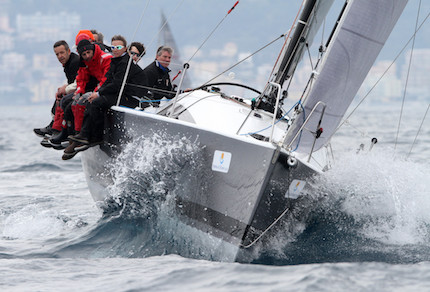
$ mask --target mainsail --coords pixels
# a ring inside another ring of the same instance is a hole
[[[306,99],[303,104],[304,109],[296,118],[294,123],[285,140],[287,145],[292,142],[292,149],[301,153],[310,153],[319,149],[329,141],[373,64],[407,3],[407,0],[353,0],[348,2],[329,46],[318,76]],[[322,119],[321,127],[323,128],[323,133],[315,142],[314,148],[315,133],[324,107],[320,104],[313,115],[309,119],[298,139],[293,140],[314,107],[320,101],[326,105]]]

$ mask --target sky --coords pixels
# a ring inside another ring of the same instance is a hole
[[[56,0],[18,0],[11,3],[15,12],[26,14],[39,11],[43,13],[57,13],[60,9],[81,14],[82,29],[94,28],[104,33],[106,43],[114,34],[122,34],[130,41],[134,40],[143,42],[148,48],[148,56],[153,54],[157,46],[158,33],[161,22],[162,11],[167,18],[179,47],[199,47],[221,20],[225,17],[223,21],[204,45],[202,50],[207,52],[209,48],[222,48],[225,43],[233,41],[237,43],[240,51],[252,52],[263,46],[289,29],[302,1],[298,0],[241,0],[234,10],[226,17],[227,11],[235,4],[236,0],[108,0],[101,1],[71,0],[66,1]],[[421,1],[421,20],[430,10],[430,1],[410,0],[389,41],[386,49],[381,53],[381,57],[387,59],[394,55],[413,31],[418,7]],[[270,48],[271,52],[265,58],[270,59],[279,52],[282,43],[278,42]],[[430,47],[430,38],[423,38],[416,43],[416,47]],[[339,8],[334,8],[329,18],[334,19],[337,15]],[[430,34],[430,27],[428,24],[421,33],[425,35]],[[335,0],[333,7],[342,6],[343,0]],[[185,60],[193,54],[192,49],[188,55],[184,55]]]
[[[121,2],[124,7],[132,7],[135,16],[131,17],[126,27],[122,25],[120,15],[116,15],[113,11],[103,12],[107,14],[106,20],[110,22],[115,19],[116,26],[106,26],[105,33],[107,40],[118,31],[129,39],[141,40],[148,45],[148,53],[155,50],[157,42],[157,35],[161,22],[160,17],[161,11],[166,15],[179,47],[190,46],[199,47],[219,22],[225,17],[228,10],[232,7],[236,0],[218,0],[214,1],[190,0],[163,0],[141,1],[125,0]],[[238,43],[240,51],[255,51],[288,30],[301,4],[301,0],[241,0],[234,10],[228,15],[202,48],[221,47],[223,43],[234,41]],[[382,54],[381,58],[388,58],[395,53],[412,34],[415,23],[419,0],[410,0],[387,45],[387,49]],[[337,15],[343,0],[334,0],[333,11],[328,17],[333,20]],[[430,10],[430,1],[421,1],[421,20]],[[428,40],[415,43],[417,47],[430,47],[428,38],[421,38]],[[426,36],[430,33],[430,27],[428,24],[421,33]],[[281,49],[282,41],[272,47],[276,53]],[[101,20],[87,25],[92,26],[105,22]],[[88,21],[84,17],[83,22]],[[99,30],[103,31],[103,25]],[[190,56],[184,56],[185,60]],[[132,13],[127,11],[127,15]]]
[[[236,0],[108,0],[101,1],[75,0],[20,0],[14,1],[10,0],[11,14],[33,14],[39,12],[45,14],[58,13],[62,11],[67,11],[79,14],[81,18],[81,29],[97,29],[105,35],[105,43],[109,44],[112,36],[118,34],[124,35],[128,41],[139,41],[144,43],[147,49],[147,53],[140,63],[142,67],[151,62],[155,56],[155,51],[158,45],[158,34],[161,23],[161,12],[166,16],[181,53],[182,60],[187,61],[195,52],[194,62],[202,62],[206,59],[213,58],[213,54],[225,50],[226,44],[235,42],[238,50],[244,56],[256,51],[288,31],[300,7],[302,0],[241,0],[232,12],[227,15],[227,11],[235,4]],[[418,8],[421,4],[420,21],[430,12],[430,1],[410,0],[408,4],[386,45],[381,52],[379,60],[393,60],[412,35],[415,26]],[[274,64],[283,44],[282,38],[257,55],[253,56],[253,62],[257,67],[261,64]],[[430,22],[419,33],[415,48],[430,48],[430,38],[426,37],[430,32]],[[334,0],[332,12],[329,13],[327,23],[331,23],[335,20],[344,1],[340,0]],[[45,43],[46,51],[52,51],[52,43]],[[405,58],[399,58],[399,67]],[[321,37],[318,33],[316,39],[317,44]],[[324,35],[328,36],[329,24]],[[190,62],[191,68],[196,68],[195,64]],[[74,44],[74,39],[65,41]],[[203,47],[196,53],[196,48]],[[230,65],[239,60],[234,60]],[[8,0],[0,0],[1,3]]]

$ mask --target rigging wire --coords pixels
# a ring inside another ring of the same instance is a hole
[[[181,100],[191,94],[191,92],[197,89],[199,89],[210,83],[214,80],[228,71],[232,69],[240,64],[253,56],[266,48],[274,43],[281,38],[282,38],[286,35],[282,35],[271,41],[267,44],[257,50],[251,54],[246,57],[242,59],[214,77],[196,88],[190,91],[186,94],[180,97]],[[141,87],[143,86],[134,85],[134,86]]]
[[[250,58],[264,49],[271,45],[275,42],[281,38],[285,37],[285,34],[282,35],[276,38],[256,51],[244,58],[238,62],[234,64],[225,70],[214,77],[203,84],[202,86],[211,82],[228,71],[232,69],[240,64]]]
[[[410,71],[412,63],[414,48],[415,46],[416,34],[414,34],[409,60],[408,68],[407,73],[403,95],[402,100],[402,102],[398,124],[396,136],[394,147],[394,153],[395,155],[397,145],[398,143],[398,139],[401,123],[406,95],[407,89],[410,73]],[[421,6],[421,0],[419,2],[416,20],[415,27],[415,33],[417,30],[418,23],[419,21],[419,17]]]
[[[375,83],[368,91],[366,94],[359,102],[349,114],[339,125],[334,132],[335,134],[345,123],[355,112],[361,105],[364,101],[370,94],[383,78],[389,70],[394,64],[401,55],[417,33],[428,19],[430,16],[430,11],[420,24],[418,28],[406,43],[393,60],[392,62],[382,74],[378,80]]]
[[[430,104],[429,104],[423,118],[420,126],[415,137],[410,150],[406,158],[408,158],[410,155],[414,146],[420,131],[425,120],[430,107]]]
[[[183,4],[184,0],[180,1],[170,15],[166,18],[165,22],[164,22],[159,30],[153,37],[149,43],[150,44],[146,47],[150,47],[155,40],[160,34],[163,29],[167,24],[168,22],[177,11],[182,4]],[[144,52],[146,52],[146,48],[145,46]],[[143,53],[142,56],[144,55]]]
[[[126,84],[126,81],[128,76],[132,61],[132,58],[130,58],[128,63],[127,66],[123,81],[119,92],[116,105],[119,106],[121,98],[122,95]],[[150,0],[148,0],[146,5],[139,20],[138,24],[131,40],[133,41],[135,38],[138,28],[139,28],[142,21],[143,17],[146,12],[147,8],[149,5]],[[184,1],[185,0],[182,0],[176,7],[169,17],[169,18],[176,12],[179,7]],[[156,36],[160,33],[161,29],[160,30],[153,38],[150,42],[149,45],[150,46],[154,40]],[[146,51],[148,46],[144,47],[144,51],[141,55],[141,57],[143,56]],[[164,27],[167,22],[167,18],[163,26]],[[139,58],[138,61],[140,60]]]
[[[308,46],[306,46],[307,48],[308,53],[311,67],[313,71],[310,76],[306,85],[300,98],[300,101],[303,103],[309,95],[312,88],[313,82],[315,78],[315,75],[317,75],[316,69],[318,68],[319,64],[322,59],[325,52],[324,43],[324,37],[326,21],[325,17],[323,21],[323,26],[321,34],[321,42],[319,51],[319,55],[316,62],[315,67],[314,66],[313,67],[311,54]],[[288,85],[288,89],[291,83],[292,79],[292,76],[290,79],[290,84]]]
[[[134,40],[138,30],[142,22],[143,17],[145,14],[150,2],[150,0],[148,0],[144,9],[139,20],[135,30],[131,39],[132,41]]]
[[[237,5],[238,5],[239,1],[236,1],[236,2],[232,7],[227,13],[224,17],[215,27],[206,38],[189,59],[186,63],[190,63],[190,62],[197,53],[203,46],[212,35],[218,28],[227,17],[234,9]]]
[[[117,101],[116,105],[119,106],[121,98],[122,95],[125,87],[127,78],[128,76],[132,61],[132,58],[129,58],[129,59],[122,83],[120,89],[117,99]],[[150,0],[148,0],[146,5],[142,13],[137,25],[134,33],[131,40],[133,41],[134,40],[138,29],[142,21],[144,15],[149,4]]]
[[[305,46],[308,53],[308,54],[310,65],[312,69],[313,70],[314,70],[313,61],[312,63],[312,58],[308,44],[307,45],[307,42]]]

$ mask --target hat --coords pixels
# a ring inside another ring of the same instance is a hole
[[[86,30],[80,30],[76,36],[75,41],[75,45],[77,46],[81,40],[86,39],[92,41],[94,41],[95,40],[94,35],[90,32],[92,31]]]
[[[89,40],[85,39],[83,39],[78,43],[77,50],[80,56],[84,51],[91,50],[95,51],[95,46]]]

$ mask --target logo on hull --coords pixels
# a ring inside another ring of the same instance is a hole
[[[212,170],[215,171],[219,172],[228,173],[230,165],[231,157],[231,153],[217,150],[215,150],[212,165]]]
[[[299,197],[299,196],[306,184],[306,182],[301,180],[294,179],[291,183],[288,190],[285,195],[286,198],[295,199]]]

